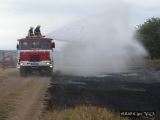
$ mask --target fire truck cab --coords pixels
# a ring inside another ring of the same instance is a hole
[[[35,72],[39,72],[42,75],[48,75],[48,76],[52,75],[54,65],[53,54],[53,48],[55,48],[55,44],[52,38],[48,38],[41,36],[40,37],[36,36],[31,36],[33,37],[28,37],[20,39],[18,39],[17,49],[18,53],[18,57],[17,68],[19,68],[20,75],[22,76],[26,76],[31,73]]]

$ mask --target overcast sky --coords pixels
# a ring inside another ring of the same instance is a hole
[[[27,32],[30,26],[35,26],[40,24],[42,26],[41,31],[45,34],[55,30],[73,22],[90,14],[92,14],[98,10],[102,9],[102,10],[110,6],[107,6],[110,1],[108,0],[1,0],[0,7],[0,49],[15,49],[17,39],[23,37],[27,35]],[[154,16],[156,17],[160,17],[160,0],[122,0],[127,3],[130,8],[130,15],[131,21],[130,21],[133,26],[135,26],[142,23],[148,18],[150,18]],[[118,1],[120,5],[121,4],[120,0],[112,0],[112,2],[116,4]]]

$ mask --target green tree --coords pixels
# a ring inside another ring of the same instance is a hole
[[[156,17],[157,18],[153,17],[151,18],[146,20],[146,22],[142,23],[144,24],[138,25],[137,34],[137,36],[139,40],[144,46],[148,51],[150,55],[150,56],[152,59],[155,58],[160,58],[160,18]]]

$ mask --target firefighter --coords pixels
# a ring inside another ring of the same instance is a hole
[[[33,26],[32,28],[31,26],[28,32],[28,37],[30,37],[34,36],[33,30]]]
[[[43,36],[41,34],[40,27],[42,26],[38,25],[35,29],[34,32],[35,36]]]

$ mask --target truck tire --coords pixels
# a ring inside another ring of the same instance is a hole
[[[20,76],[25,77],[27,76],[27,71],[25,67],[21,67],[20,70]]]
[[[46,75],[48,76],[52,76],[53,72],[53,69],[52,68],[48,68],[47,71]]]

